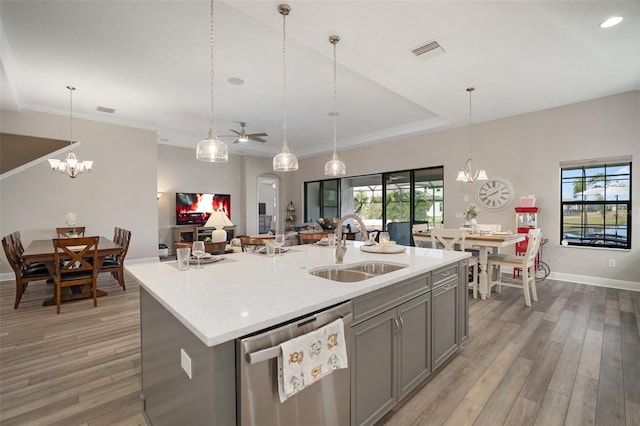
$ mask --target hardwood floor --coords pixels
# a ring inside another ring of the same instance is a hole
[[[487,301],[470,299],[470,341],[457,357],[451,361],[439,375],[416,392],[412,398],[388,414],[379,424],[387,426],[448,425],[603,425],[640,426],[640,293],[549,280],[538,283],[539,300],[530,308],[525,307],[521,290],[503,287],[502,294],[495,294]]]
[[[15,282],[3,282],[0,286],[0,422],[3,426],[18,425],[145,425],[140,394],[140,354],[139,291],[137,283],[127,276],[126,283],[127,290],[123,292],[116,280],[107,274],[100,274],[98,288],[109,292],[108,296],[99,298],[95,309],[91,298],[62,304],[60,315],[56,315],[55,306],[42,307],[42,300],[52,294],[53,285],[42,282],[30,283],[17,311],[13,309]]]
[[[383,419],[381,425],[533,425],[640,425],[640,293],[546,280],[539,284],[539,301],[530,308],[525,308],[522,294],[517,289],[505,288],[488,301],[470,300],[470,341],[458,356],[410,399]],[[99,299],[95,309],[90,299],[63,304],[60,316],[55,314],[55,307],[42,307],[41,301],[52,293],[51,285],[43,282],[31,283],[17,311],[13,309],[14,282],[3,282],[0,286],[0,420],[1,425],[144,425],[140,393],[140,367],[139,296],[138,285],[127,275],[127,291],[121,290],[116,281],[104,274],[100,276],[99,287],[110,294]]]

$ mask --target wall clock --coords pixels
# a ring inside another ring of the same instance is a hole
[[[511,182],[505,178],[497,177],[493,177],[488,180],[479,182],[479,183],[476,187],[476,199],[480,208],[493,211],[501,210],[509,206],[515,198],[514,188]]]

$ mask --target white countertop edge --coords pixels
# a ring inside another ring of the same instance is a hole
[[[435,250],[410,247],[409,253],[396,255],[362,253],[366,257],[360,258],[360,251],[352,248],[352,258],[355,254],[356,259],[345,259],[343,266],[372,260],[387,261],[391,263],[398,263],[409,264],[409,267],[356,283],[337,283],[307,274],[308,270],[316,269],[317,265],[312,265],[306,270],[305,275],[310,280],[324,280],[319,282],[325,283],[327,287],[334,286],[340,290],[339,294],[333,295],[328,294],[317,301],[300,306],[295,306],[252,322],[235,327],[225,327],[224,331],[211,335],[185,317],[186,312],[176,308],[164,298],[162,294],[154,289],[154,283],[146,283],[144,269],[149,266],[159,267],[172,262],[160,262],[156,259],[131,263],[125,268],[139,284],[180,322],[205,344],[210,347],[274,326],[285,323],[357,297],[402,281],[422,275],[447,264],[451,264],[472,256],[467,252],[447,252],[448,259],[444,260],[436,265],[421,266],[411,261],[416,250],[433,252]],[[239,257],[229,256],[235,262],[243,264],[249,261],[245,268],[250,269],[252,263],[257,263],[259,258],[265,260],[270,258],[253,254],[239,253]],[[175,270],[175,277],[181,277],[186,273]],[[323,262],[323,266],[333,265],[340,266],[330,262]],[[326,248],[318,247],[314,250],[329,250]],[[314,249],[305,248],[306,251]]]

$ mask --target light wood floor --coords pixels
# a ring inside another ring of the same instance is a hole
[[[640,424],[640,293],[546,280],[537,284],[539,300],[530,308],[525,307],[521,290],[503,287],[501,295],[493,294],[489,301],[470,300],[470,341],[456,358],[409,400],[380,422],[386,426],[433,425],[598,425],[607,426]]]
[[[521,292],[508,287],[488,301],[470,300],[470,342],[439,374],[404,404],[379,423],[386,425],[498,425],[502,424],[571,425],[640,425],[640,293],[546,280],[539,284],[540,301],[526,309]],[[41,282],[31,284],[18,310],[13,310],[14,282],[0,284],[0,421],[1,425],[143,425],[140,380],[139,288],[127,275],[127,291],[122,291],[114,280],[102,274],[99,286],[110,294],[99,299],[97,309],[89,299],[64,304],[60,315],[55,315],[55,307],[42,307],[41,302],[51,291],[51,286]]]

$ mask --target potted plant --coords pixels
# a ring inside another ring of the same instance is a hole
[[[462,213],[464,213],[469,225],[472,226],[477,226],[477,219],[476,219],[479,213],[479,210],[476,204],[473,203],[469,205],[469,207]]]

